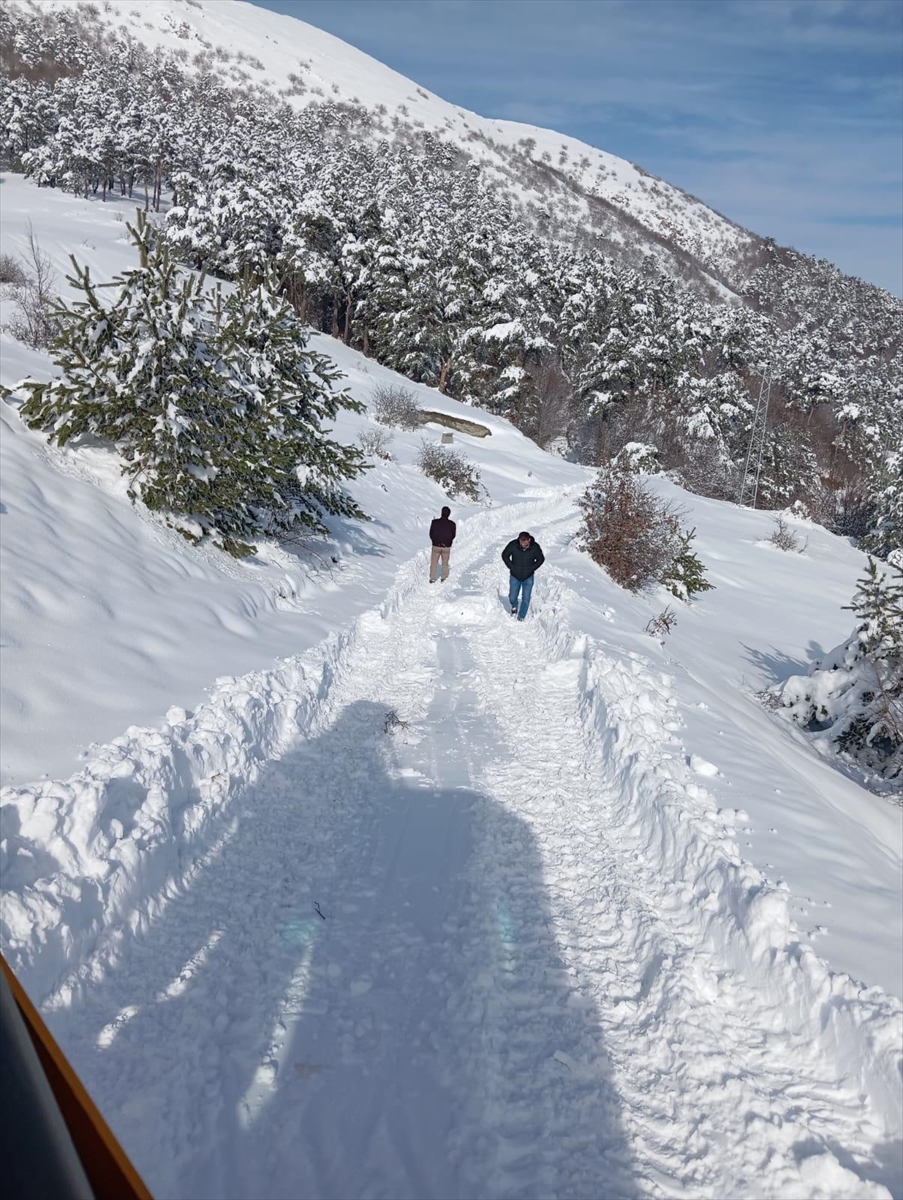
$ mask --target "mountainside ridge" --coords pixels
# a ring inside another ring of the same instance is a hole
[[[903,303],[827,264],[755,237],[638,167],[553,132],[482,118],[448,104],[329,34],[236,0],[225,6],[198,0],[67,5],[55,0],[47,5],[9,5],[0,28],[0,118],[7,160],[38,183],[89,196],[142,197],[183,262],[227,279],[274,274],[301,319],[414,380],[508,416],[529,435],[589,462],[607,462],[629,441],[651,445],[661,469],[678,473],[685,486],[727,499],[740,497],[763,373],[771,379],[768,425],[754,459],[763,465],[758,503],[775,507],[797,502],[839,534],[872,538],[872,550],[886,557],[901,537],[903,413]]]
[[[570,136],[528,124],[481,116],[439,97],[348,43],[294,17],[275,13],[238,0],[163,0],[148,6],[137,0],[111,0],[101,9],[89,1],[49,0],[42,10],[73,10],[103,25],[113,24],[143,44],[172,53],[211,51],[222,79],[261,89],[301,110],[322,98],[373,110],[385,105],[386,119],[428,130],[454,141],[498,180],[513,174],[524,204],[541,204],[546,189],[530,183],[530,173],[547,180],[552,171],[568,190],[566,210],[595,224],[617,244],[625,232],[605,225],[601,207],[627,219],[628,228],[638,222],[651,244],[646,251],[668,260],[668,240],[723,282],[738,253],[755,249],[762,241],[702,202],[634,164]]]

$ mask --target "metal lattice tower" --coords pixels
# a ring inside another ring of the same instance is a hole
[[[743,506],[748,495],[752,491],[752,507],[755,508],[757,496],[766,436],[768,411],[772,381],[770,365],[760,377],[760,387],[750,433],[749,444],[738,495],[738,504]]]

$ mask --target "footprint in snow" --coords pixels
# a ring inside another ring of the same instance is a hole
[[[324,1069],[324,1064],[301,1062],[294,1062],[293,1068],[296,1073],[303,1078],[306,1078],[317,1074]]]

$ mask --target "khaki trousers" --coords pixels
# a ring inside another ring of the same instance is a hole
[[[443,547],[433,546],[431,550],[430,569],[429,577],[431,581],[435,579],[437,566],[441,562],[442,571],[440,579],[447,580],[449,573],[450,547]]]

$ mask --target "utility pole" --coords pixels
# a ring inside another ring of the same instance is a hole
[[[744,468],[740,483],[737,503],[742,507],[748,494],[752,490],[752,507],[755,508],[756,503],[766,436],[768,412],[772,382],[771,368],[769,364],[760,376],[760,384]]]

